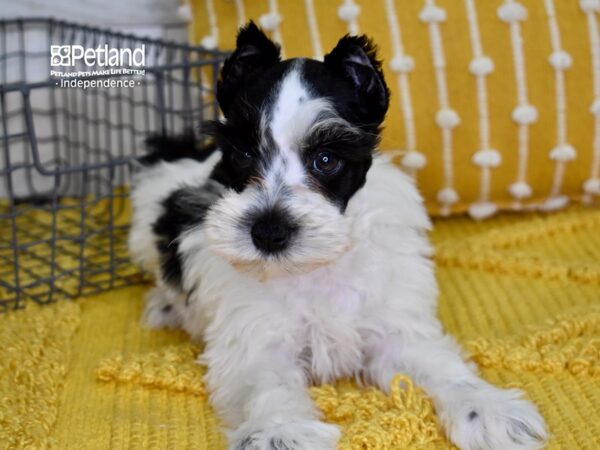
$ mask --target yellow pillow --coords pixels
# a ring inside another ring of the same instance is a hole
[[[333,48],[339,38],[346,33],[366,33],[375,40],[385,61],[385,75],[393,96],[387,117],[381,149],[395,153],[397,162],[415,175],[432,214],[445,214],[467,210],[474,218],[486,218],[500,208],[556,210],[574,199],[588,203],[597,203],[600,196],[600,35],[598,20],[600,0],[504,0],[362,0],[192,0],[194,41],[205,46],[232,50],[237,28],[249,19],[255,20],[281,45],[286,57],[307,56],[319,58]]]

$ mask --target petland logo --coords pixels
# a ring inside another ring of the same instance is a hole
[[[84,88],[95,87],[132,87],[141,83],[131,79],[111,79],[110,76],[145,76],[145,44],[135,48],[113,48],[106,45],[93,48],[87,48],[80,45],[50,45],[50,76],[60,78],[60,87],[80,87]],[[79,66],[79,70],[68,70]]]
[[[51,66],[61,66],[74,67],[78,61],[83,61],[88,68],[94,66],[105,67],[128,66],[141,67],[145,67],[145,45],[135,49],[127,48],[111,48],[107,45],[96,48],[85,48],[80,45],[51,45]]]

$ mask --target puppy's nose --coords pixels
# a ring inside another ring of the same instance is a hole
[[[264,213],[256,219],[251,229],[251,236],[254,244],[257,249],[269,254],[274,254],[282,251],[287,248],[291,240],[297,229],[287,214],[281,211],[274,209]]]

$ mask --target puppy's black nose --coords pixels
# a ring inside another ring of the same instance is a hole
[[[253,242],[257,249],[269,254],[272,254],[280,252],[287,248],[291,240],[297,229],[288,214],[277,209],[273,209],[264,213],[257,218],[251,228],[251,235]]]

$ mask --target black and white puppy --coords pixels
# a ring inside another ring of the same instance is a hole
[[[543,419],[518,390],[500,390],[478,377],[473,366],[464,361],[457,346],[444,332],[436,316],[437,287],[426,232],[431,226],[413,181],[382,156],[375,156],[381,125],[388,106],[389,94],[373,44],[364,36],[344,36],[322,62],[309,59],[281,60],[279,49],[252,22],[238,34],[236,50],[224,64],[218,87],[218,100],[226,119],[212,124],[215,151],[201,151],[185,140],[154,140],[156,152],[147,158],[145,167],[135,176],[132,197],[134,212],[129,244],[133,260],[156,275],[157,286],[149,294],[146,317],[151,326],[179,326],[206,345],[200,360],[208,367],[205,379],[215,408],[228,427],[231,449],[319,450],[335,448],[339,433],[338,427],[323,422],[306,389],[310,382],[331,382],[340,377],[358,377],[388,392],[392,378],[399,371],[412,377],[431,397],[448,436],[461,450],[542,448],[546,435]]]

